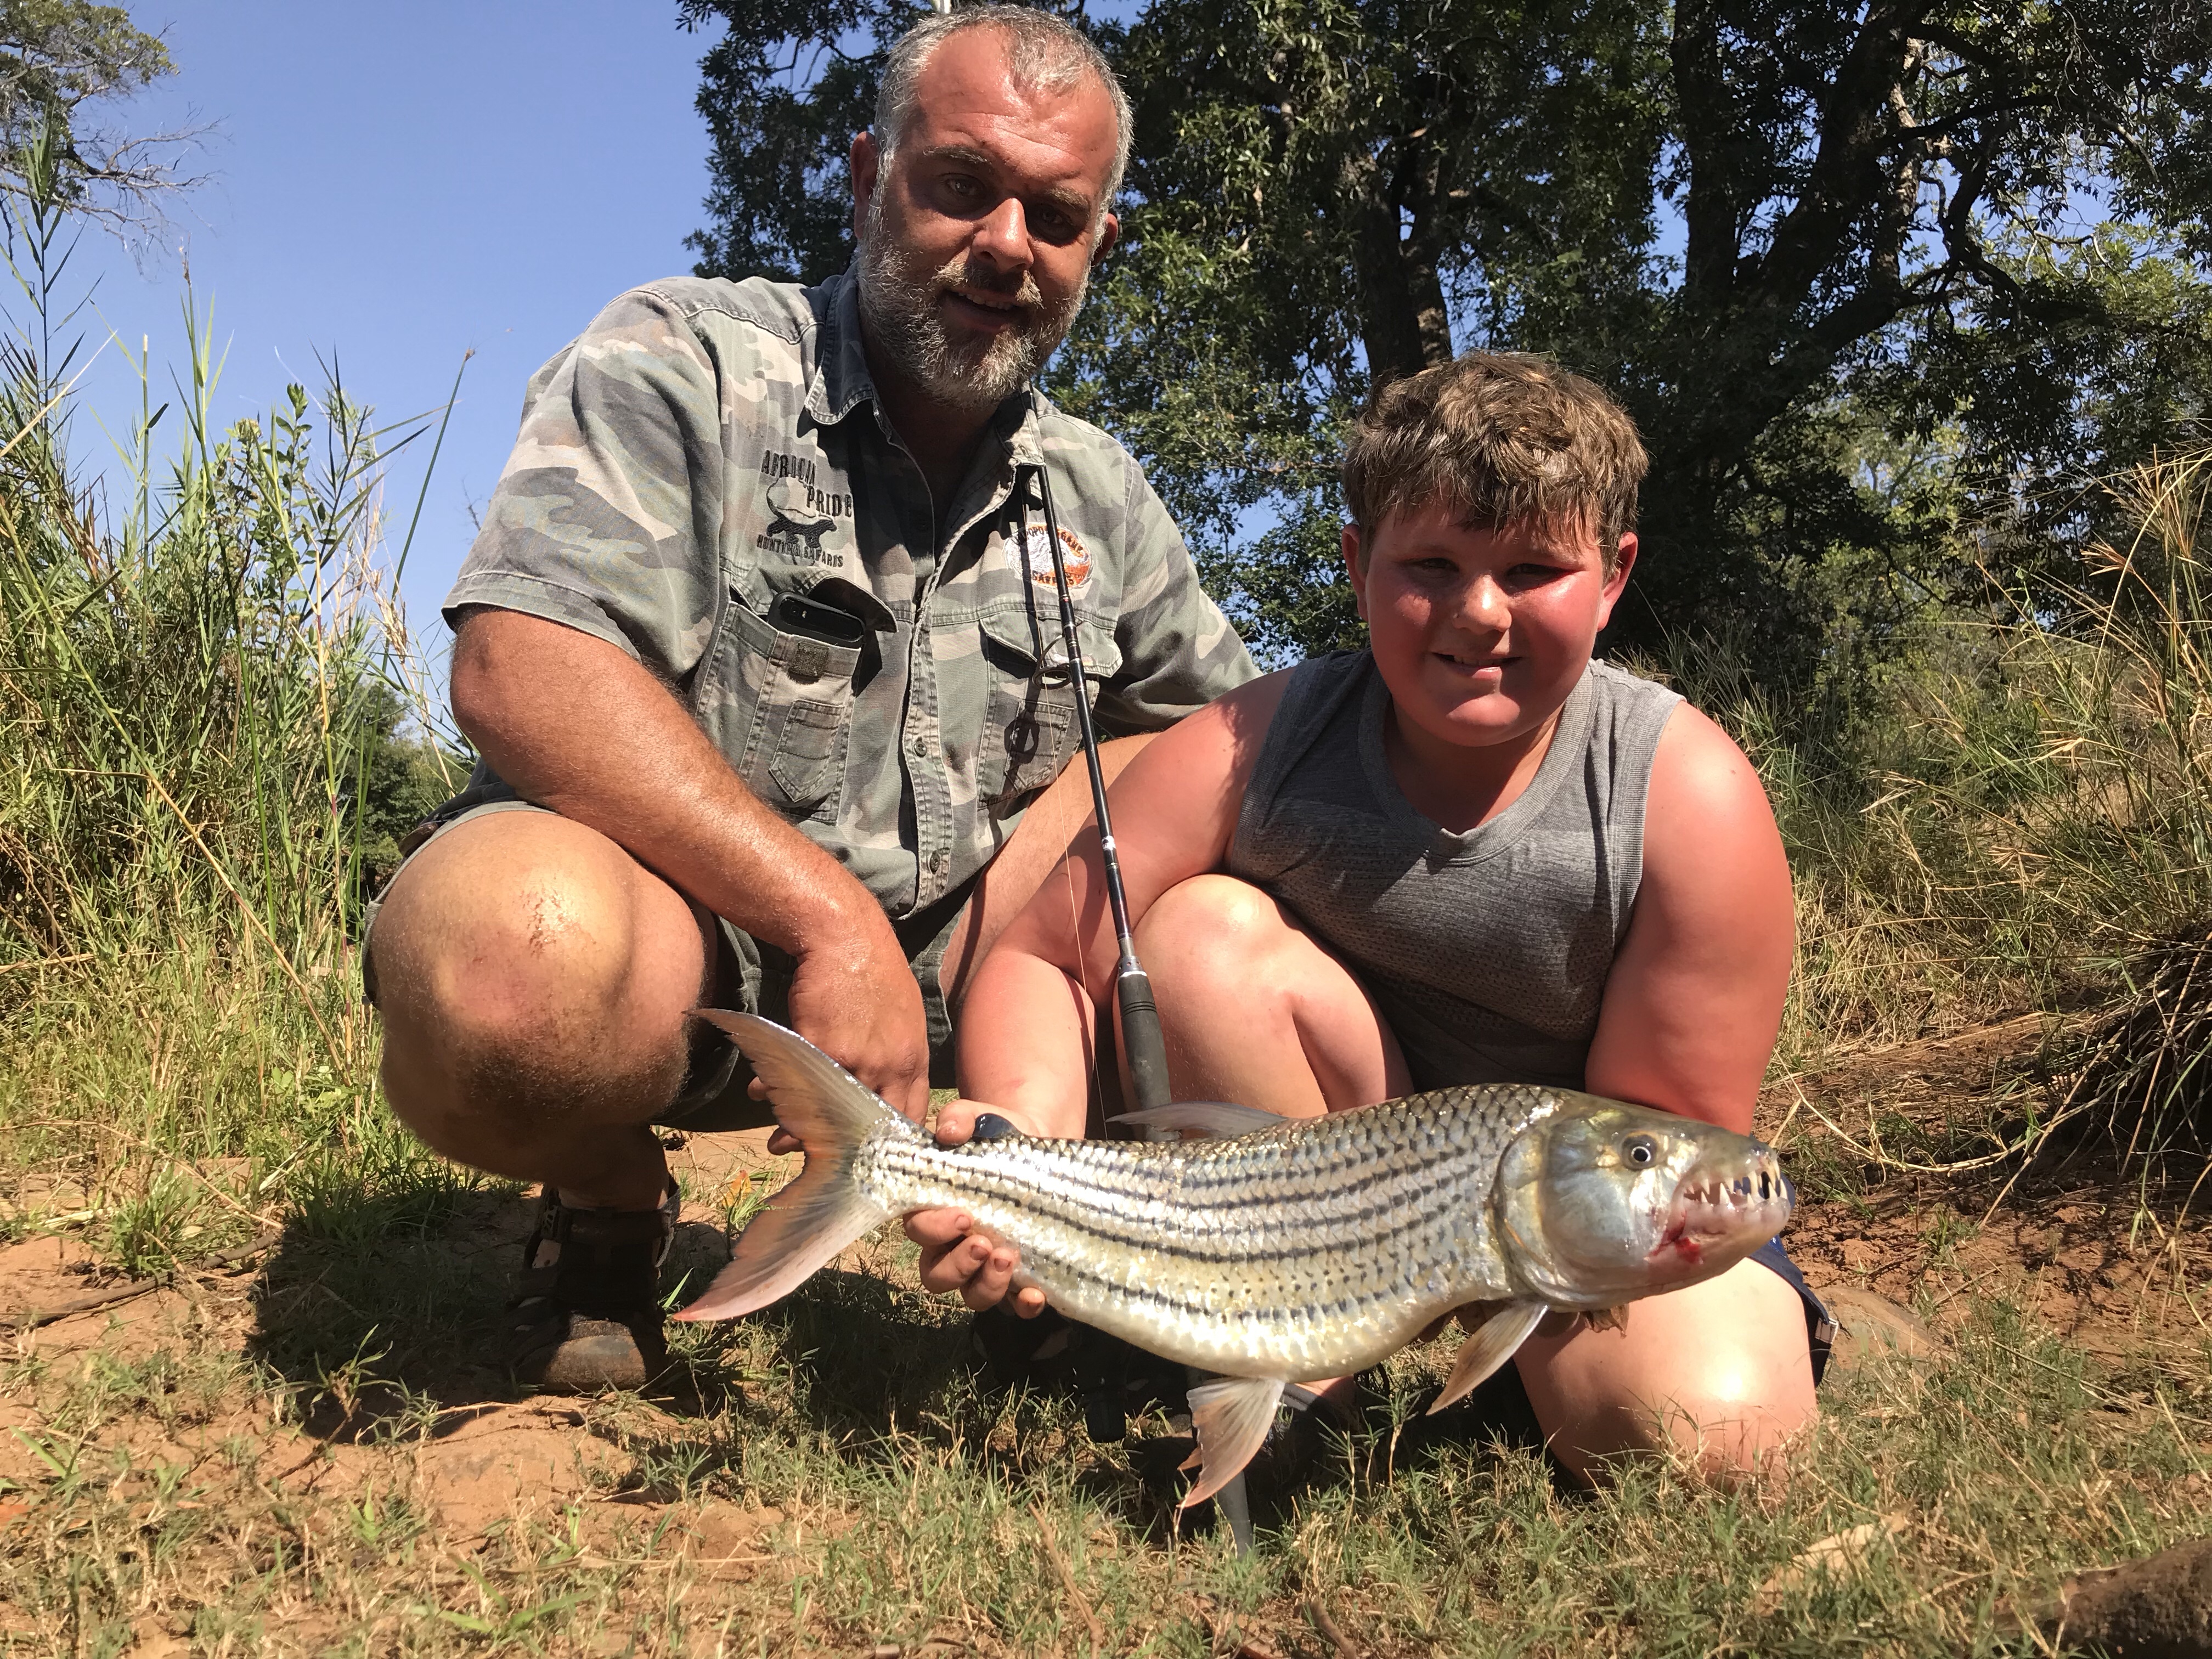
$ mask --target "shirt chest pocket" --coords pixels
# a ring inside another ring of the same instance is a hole
[[[832,799],[843,779],[860,650],[781,631],[732,597],[701,693],[701,714],[716,745],[753,792],[787,817],[805,818]]]
[[[994,817],[1002,817],[1027,805],[1026,798],[1052,782],[1081,743],[1073,685],[1057,619],[1041,612],[1034,625],[1028,608],[1018,603],[987,611],[981,619],[982,653],[989,672],[988,708],[977,762],[977,793]],[[1121,668],[1121,656],[1109,629],[1097,623],[1079,622],[1079,635],[1093,705],[1100,687]]]

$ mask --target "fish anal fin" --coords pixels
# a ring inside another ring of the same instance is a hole
[[[1176,1130],[1194,1139],[1229,1138],[1283,1127],[1295,1120],[1263,1109],[1225,1102],[1189,1101],[1120,1114],[1110,1120],[1112,1123]]]
[[[1179,1507],[1187,1508],[1214,1495],[1249,1464],[1272,1430],[1286,1379],[1278,1378],[1225,1378],[1193,1389],[1188,1395],[1192,1423],[1199,1438],[1195,1454],[1200,1470],[1198,1480]]]
[[[1452,1371],[1441,1395],[1429,1408],[1431,1414],[1458,1401],[1507,1363],[1540,1323],[1547,1310],[1543,1304],[1533,1301],[1516,1301],[1503,1304],[1471,1334],[1457,1352]]]

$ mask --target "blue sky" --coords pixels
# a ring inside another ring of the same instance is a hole
[[[130,343],[150,335],[160,400],[183,347],[181,250],[227,359],[215,409],[224,422],[270,406],[291,379],[318,386],[318,359],[337,359],[349,393],[392,416],[442,403],[465,350],[474,350],[406,571],[405,590],[417,634],[443,647],[436,609],[507,453],[526,377],[625,287],[690,266],[682,239],[702,222],[708,138],[691,106],[708,36],[682,33],[670,0],[381,0],[373,6],[321,0],[147,0],[130,6],[136,22],[166,37],[179,73],[116,114],[140,130],[207,121],[217,128],[190,164],[210,180],[174,208],[168,248],[139,261],[96,232],[83,238],[69,274],[77,287],[95,277],[99,317]],[[89,405],[116,428],[137,410],[137,382],[112,347],[83,382]],[[394,462],[389,495],[404,526],[429,450],[426,440]],[[88,464],[106,446],[97,427],[81,421],[74,445]]]

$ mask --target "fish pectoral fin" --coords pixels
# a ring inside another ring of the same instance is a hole
[[[1517,1301],[1503,1304],[1473,1333],[1459,1350],[1450,1375],[1440,1396],[1428,1409],[1431,1414],[1458,1401],[1504,1364],[1534,1331],[1547,1311],[1541,1302]]]
[[[1272,1430],[1286,1379],[1278,1378],[1225,1378],[1190,1389],[1188,1401],[1199,1442],[1194,1456],[1200,1468],[1199,1478],[1179,1507],[1187,1508],[1213,1495],[1244,1468]]]
[[[1631,1304],[1624,1304],[1610,1308],[1585,1312],[1583,1316],[1587,1328],[1591,1330],[1626,1330]]]
[[[1112,1123],[1172,1129],[1194,1138],[1236,1138],[1244,1134],[1283,1127],[1293,1121],[1270,1111],[1224,1102],[1190,1101],[1120,1114],[1109,1120]]]

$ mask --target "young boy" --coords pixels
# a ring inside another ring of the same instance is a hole
[[[1227,1099],[1305,1117],[1457,1083],[1544,1082],[1639,1102],[1747,1132],[1782,1011],[1793,941],[1790,879],[1770,810],[1753,767],[1717,726],[1664,689],[1590,659],[1593,644],[1629,580],[1644,451],[1627,417],[1598,387],[1539,358],[1476,353],[1384,388],[1357,426],[1346,455],[1344,555],[1370,642],[1249,684],[1156,738],[1115,781],[1110,800],[1139,951],[1155,986],[1177,1097]],[[1717,1474],[1747,1467],[1814,1415],[1811,1298],[1777,1247],[1710,1283],[1636,1304],[1623,1329],[1540,1331],[1516,1357],[1531,1406],[1556,1455],[1584,1479],[1605,1455],[1674,1439]],[[1090,1037],[1116,960],[1094,836],[1070,856],[1000,941],[971,983],[958,1040],[963,1103],[943,1114],[942,1139],[964,1139],[978,1101],[1038,1135],[1085,1133]],[[969,1233],[967,1216],[943,1210],[911,1218],[928,1288],[959,1291],[978,1310],[1006,1300],[1015,1253]],[[1024,1315],[1044,1305],[1033,1288],[1011,1302]]]

